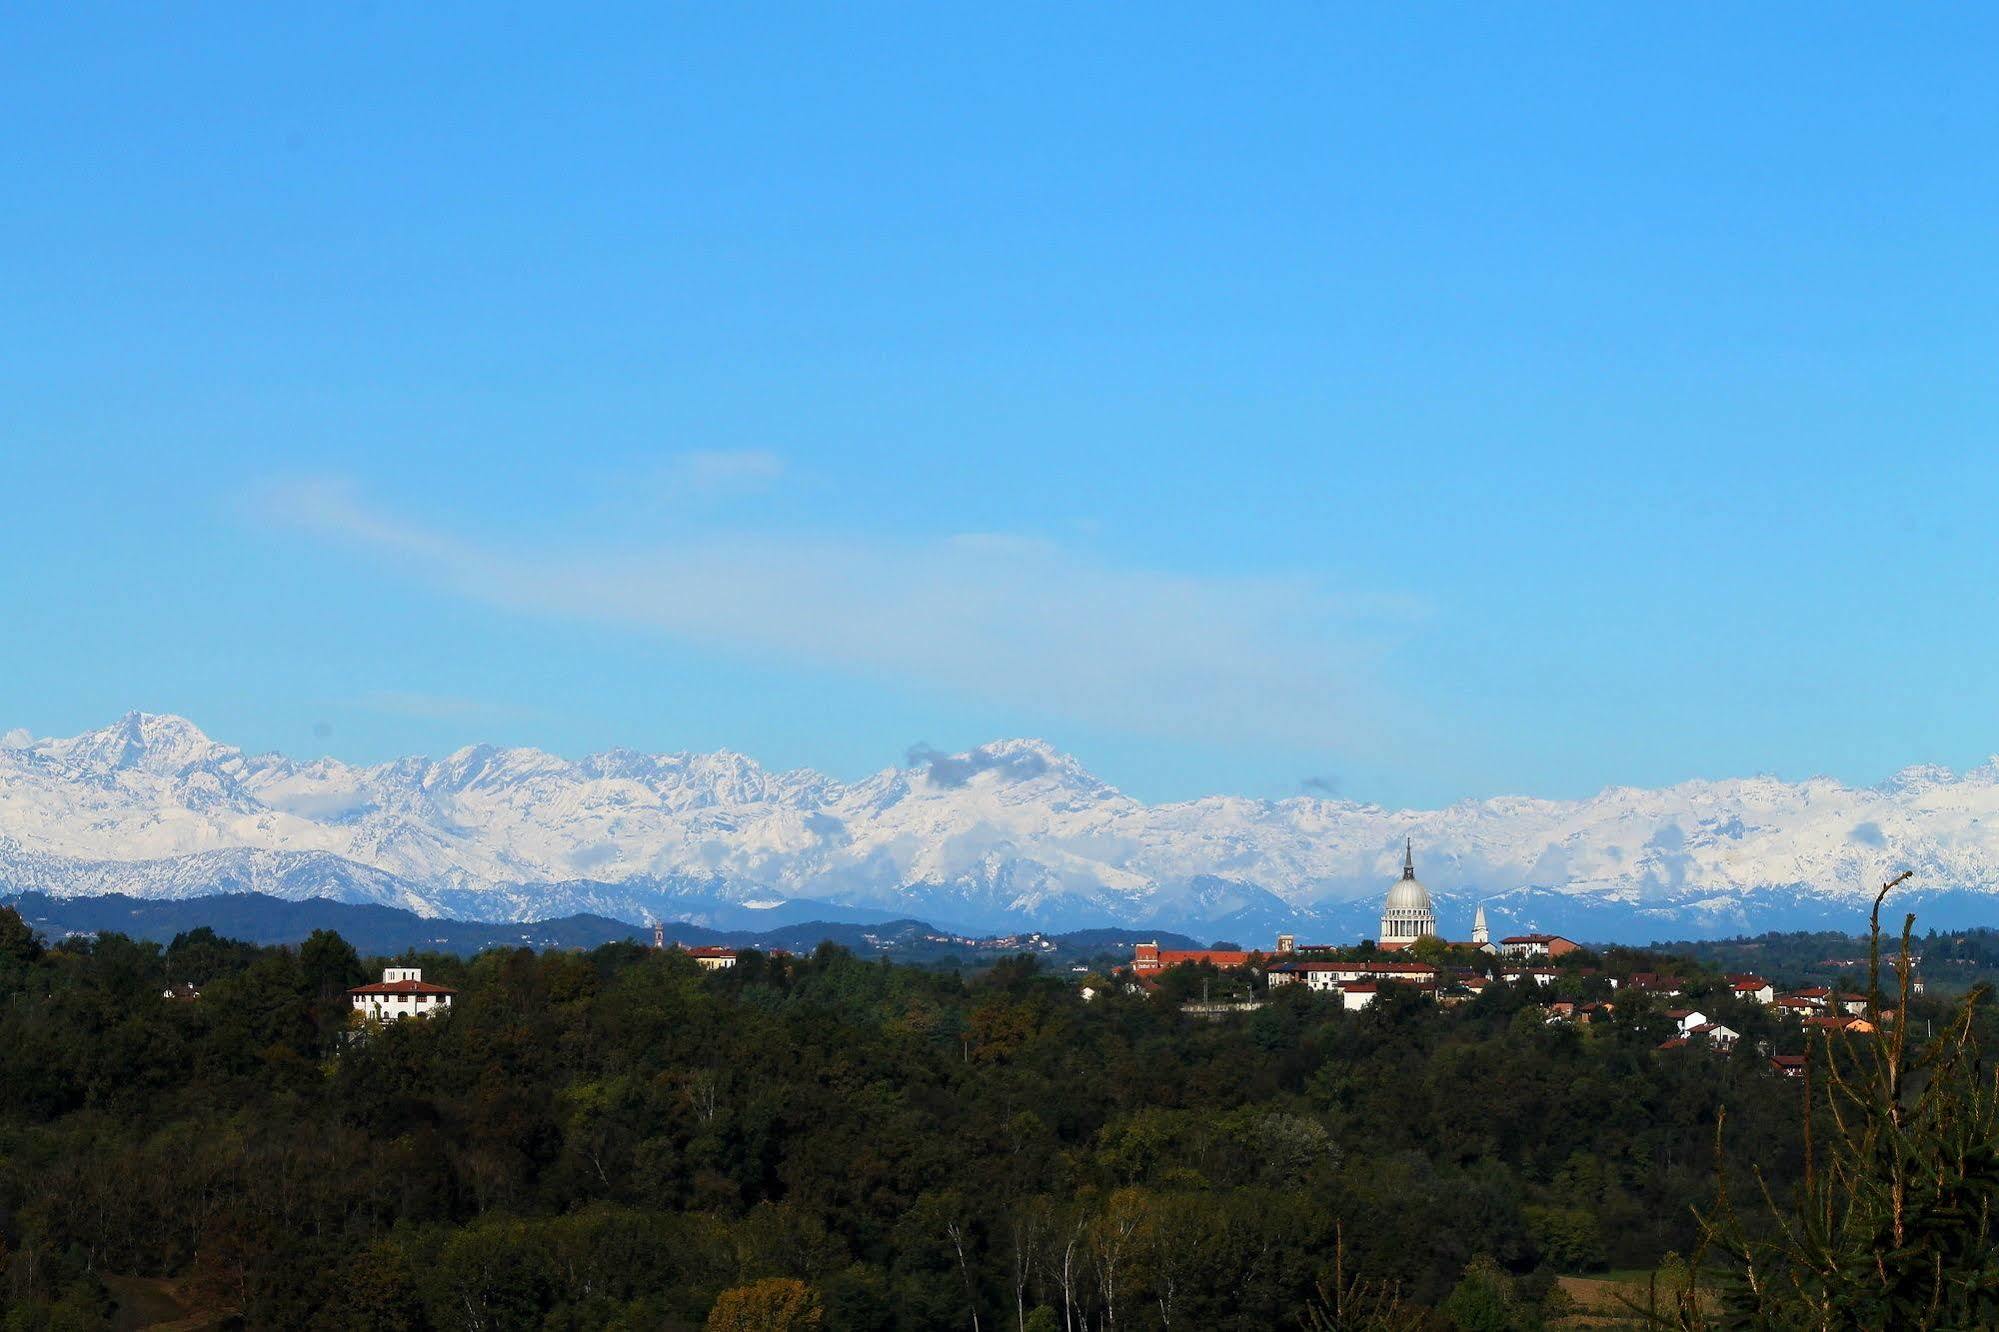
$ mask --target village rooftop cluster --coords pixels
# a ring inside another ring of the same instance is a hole
[[[1540,1000],[1547,1023],[1587,1025],[1609,1019],[1628,995],[1641,994],[1665,1001],[1684,999],[1689,983],[1678,976],[1644,969],[1621,974],[1582,961],[1593,956],[1581,943],[1557,934],[1533,933],[1490,939],[1483,905],[1477,908],[1470,939],[1456,943],[1439,938],[1429,893],[1415,877],[1412,846],[1406,848],[1402,878],[1391,887],[1383,909],[1381,937],[1351,946],[1298,944],[1291,934],[1279,934],[1271,951],[1228,948],[1165,950],[1155,941],[1138,943],[1121,977],[1127,990],[1158,993],[1163,972],[1182,965],[1245,973],[1269,992],[1299,985],[1338,1000],[1345,1012],[1367,1009],[1387,992],[1408,993],[1449,1005],[1468,1002],[1498,983],[1545,991],[1560,978],[1574,983],[1564,989],[1578,996]],[[1819,985],[1780,992],[1772,982],[1755,974],[1738,974],[1699,992],[1757,1007],[1808,1032],[1867,1036],[1897,1019],[1897,1009],[1881,1008],[1870,1017],[1868,996]],[[1704,1047],[1724,1054],[1734,1049],[1742,1034],[1719,1019],[1730,1014],[1679,1006],[1658,1010],[1673,1032],[1656,1046],[1662,1052]],[[1187,1009],[1204,1017],[1262,1007],[1262,998],[1217,999],[1205,993]],[[1771,1053],[1768,1042],[1758,1042],[1774,1071],[1793,1077],[1803,1075],[1803,1056]],[[1911,993],[1922,994],[1921,979],[1911,976]]]

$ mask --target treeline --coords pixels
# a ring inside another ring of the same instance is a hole
[[[1855,990],[1864,989],[1868,938],[1834,931],[1792,931],[1714,940],[1685,941],[1653,945],[1653,951],[1690,958],[1707,967],[1728,972],[1754,972],[1796,984],[1819,983]],[[1999,929],[1977,928],[1960,930],[1919,932],[1912,938],[1912,952],[1924,983],[1939,995],[1960,996],[1976,986],[1999,984]]]
[[[859,960],[837,948],[707,974],[681,955],[612,944],[587,952],[409,958],[460,992],[449,1016],[355,1032],[343,992],[375,971],[335,934],[317,934],[296,949],[249,947],[194,930],[163,949],[111,934],[50,949],[0,909],[0,1294],[9,1328],[103,1326],[107,1275],[165,1276],[254,1327],[453,1328],[1267,1328],[1326,1325],[1348,1283],[1399,1294],[1409,1317],[1451,1327],[1451,1309],[1503,1310],[1501,1326],[1536,1326],[1553,1273],[1648,1266],[1696,1242],[1690,1207],[1712,1189],[1716,1114],[1727,1104],[1726,1151],[1782,1189],[1799,1172],[1798,1087],[1774,1078],[1748,1039],[1731,1055],[1655,1052],[1662,1021],[1641,998],[1592,1027],[1549,1026],[1531,997],[1499,986],[1456,1010],[1392,994],[1360,1014],[1291,986],[1258,1012],[1215,1022],[1187,1018],[1170,998],[1107,993],[1087,1004],[1068,982],[1018,958],[973,977]],[[199,1001],[163,998],[181,980],[200,986]]]

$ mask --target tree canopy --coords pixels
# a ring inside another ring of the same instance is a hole
[[[0,909],[0,1295],[13,1327],[104,1317],[106,1277],[155,1277],[256,1327],[391,1327],[1260,1328],[1327,1324],[1349,1288],[1375,1293],[1357,1304],[1531,1324],[1556,1272],[1649,1266],[1699,1243],[1693,1211],[1716,1170],[1716,1123],[1727,1106],[1726,1164],[1786,1186],[1801,1175],[1800,1090],[1744,1041],[1733,1054],[1661,1055],[1656,1007],[1636,996],[1611,1020],[1580,1028],[1546,1023],[1538,994],[1499,984],[1456,1009],[1391,987],[1358,1014],[1299,985],[1276,989],[1258,1011],[1200,1020],[1169,995],[1104,991],[1092,999],[1024,957],[972,977],[860,959],[834,946],[797,959],[744,954],[734,969],[705,973],[684,955],[617,943],[591,951],[405,957],[459,993],[448,1015],[357,1030],[341,992],[377,968],[329,933],[294,948],[250,947],[191,930],[164,949],[110,933],[45,948]],[[198,1002],[162,998],[180,980],[199,986]]]

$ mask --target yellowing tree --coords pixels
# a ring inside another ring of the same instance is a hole
[[[822,1310],[817,1297],[806,1283],[792,1278],[769,1278],[722,1292],[705,1323],[708,1332],[811,1332],[822,1325]]]

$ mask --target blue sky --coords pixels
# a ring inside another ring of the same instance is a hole
[[[1773,771],[1874,781],[1914,761],[1968,765],[1999,749],[1995,416],[1995,21],[1963,9],[1328,6],[805,6],[102,8],[0,18],[0,454],[0,728],[67,734],[136,708],[182,712],[242,746],[372,759],[490,739],[558,750],[720,748],[856,776],[906,750],[1039,734],[1145,798],[1321,789],[1396,805]]]

